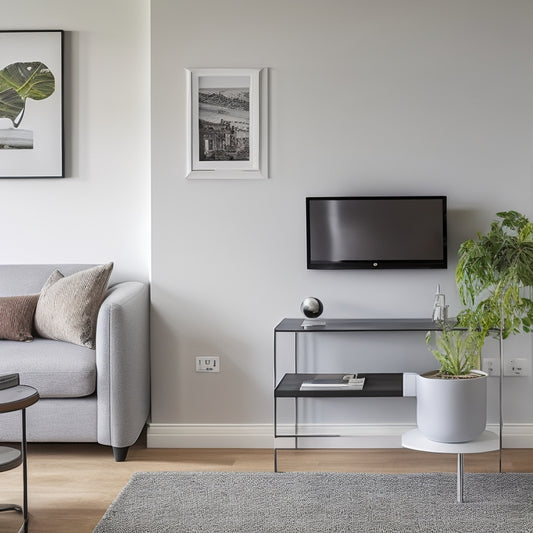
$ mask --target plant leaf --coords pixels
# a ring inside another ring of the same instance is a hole
[[[55,91],[55,80],[54,76],[48,67],[41,62],[18,62],[9,65],[0,71],[0,92],[11,88],[15,90],[23,100],[30,98],[36,100],[41,100],[50,96]]]
[[[459,314],[461,325],[470,328],[481,328],[487,335],[490,329],[502,329],[503,337],[529,329],[533,318],[532,302],[526,298],[521,297],[520,290],[525,287],[533,287],[533,224],[523,215],[515,211],[497,212],[499,220],[492,223],[489,232],[485,235],[478,234],[478,239],[465,241],[459,247],[459,259],[456,271],[456,280],[462,303],[468,307]]]
[[[9,118],[15,123],[18,116],[20,115],[24,108],[24,101],[14,89],[10,88],[1,92],[0,93],[0,118]]]

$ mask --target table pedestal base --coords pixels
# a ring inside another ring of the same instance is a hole
[[[439,443],[428,439],[421,434],[417,428],[402,435],[402,445],[403,447],[421,451],[437,453],[448,453],[457,454],[457,502],[463,503],[464,453],[482,453],[499,449],[499,437],[494,433],[489,431],[485,431],[477,438],[473,441],[462,443]]]
[[[462,452],[457,455],[457,503],[463,503],[463,485],[464,463],[464,458]]]

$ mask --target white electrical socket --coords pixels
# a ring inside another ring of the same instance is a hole
[[[500,376],[500,362],[499,358],[482,358],[481,365],[481,370],[485,372],[490,376]]]
[[[200,356],[196,358],[196,372],[202,372],[215,373],[220,372],[220,356]]]
[[[525,358],[515,358],[504,361],[504,376],[530,376],[531,372],[531,364],[529,359]]]

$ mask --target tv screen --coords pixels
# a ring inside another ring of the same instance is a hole
[[[446,196],[416,196],[384,197],[306,197],[307,254],[307,269],[412,269],[447,268]]]

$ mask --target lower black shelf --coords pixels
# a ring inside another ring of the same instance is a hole
[[[318,374],[303,374],[300,373],[296,374],[285,374],[281,381],[275,389],[275,397],[279,398],[302,397],[399,397],[403,396],[403,373],[374,373],[358,374],[358,377],[365,377],[365,383],[362,390],[299,390],[303,382],[315,378]],[[339,376],[339,374],[331,374],[331,377]]]

